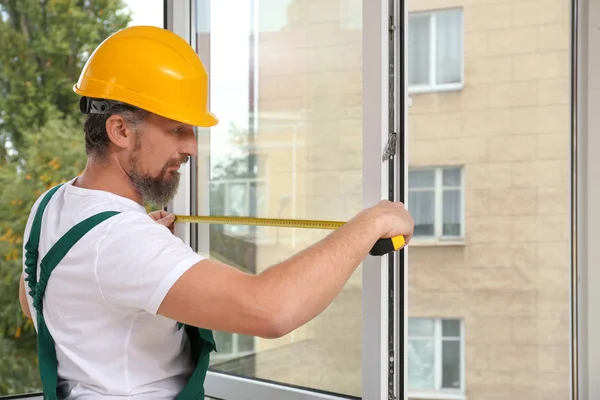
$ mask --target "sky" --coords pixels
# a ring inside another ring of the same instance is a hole
[[[129,25],[149,25],[163,27],[163,0],[126,0],[125,2],[132,12],[132,23]]]

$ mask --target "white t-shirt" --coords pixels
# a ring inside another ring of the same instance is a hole
[[[188,351],[189,344],[183,329],[177,330],[177,322],[157,315],[157,310],[168,291],[183,273],[203,258],[163,226],[152,220],[141,205],[129,199],[107,192],[84,189],[73,186],[71,180],[58,189],[48,204],[42,221],[38,263],[53,244],[74,225],[88,217],[103,211],[117,211],[121,212],[92,229],[71,249],[50,276],[43,301],[45,322],[55,342],[58,363],[59,389],[70,399],[89,399],[110,398],[115,400],[128,399],[173,399],[182,389],[194,368]],[[41,197],[35,203],[27,223],[24,238],[25,244]],[[29,293],[27,299],[34,323],[37,317]]]

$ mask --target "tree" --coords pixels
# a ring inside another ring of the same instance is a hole
[[[0,124],[0,136],[11,141],[16,148],[20,147],[23,130],[33,127],[42,127],[48,119],[50,111],[54,106],[61,114],[75,114],[79,108],[72,88],[87,57],[102,40],[112,33],[126,26],[130,20],[130,15],[124,12],[124,3],[120,0],[0,0],[0,36],[2,40],[0,47]]]
[[[131,19],[122,0],[0,0],[0,122],[0,263],[0,395],[35,391],[40,389],[37,355],[36,335],[30,320],[22,314],[18,298],[18,285],[22,268],[23,231],[31,207],[40,194],[52,186],[72,178],[82,171],[86,163],[82,127],[83,117],[78,110],[78,97],[71,91],[87,58],[98,44],[112,33],[127,26]]]

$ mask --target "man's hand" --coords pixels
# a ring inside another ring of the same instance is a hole
[[[151,216],[149,217],[158,223],[167,227],[174,234],[174,228],[175,214],[169,213],[163,210],[158,210],[152,212],[147,215]]]
[[[403,203],[399,202],[391,202],[387,200],[381,200],[379,203],[361,212],[359,215],[365,215],[370,219],[376,221],[379,233],[381,238],[386,238],[403,235],[405,239],[405,247],[411,241],[414,231],[414,221],[411,215],[405,207]]]

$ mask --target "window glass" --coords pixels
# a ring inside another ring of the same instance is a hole
[[[427,85],[430,81],[430,34],[430,16],[410,16],[408,22],[408,62],[410,66],[408,76],[409,85]]]
[[[362,208],[362,0],[335,0],[313,1],[278,0],[247,1],[233,0],[195,0],[197,13],[197,50],[209,69],[211,109],[221,121],[208,131],[199,131],[199,138],[209,138],[210,145],[200,143],[200,168],[208,168],[209,172],[198,176],[210,176],[210,193],[206,193],[207,182],[199,180],[197,196],[202,205],[210,198],[207,211],[212,215],[233,215],[297,219],[348,220]],[[360,267],[330,306],[314,320],[282,338],[269,340],[219,332],[216,345],[222,342],[227,354],[217,354],[212,358],[211,370],[301,387],[356,396],[361,396],[361,342],[361,272]],[[330,232],[304,229],[218,225],[210,225],[209,247],[210,255],[251,273],[259,273],[316,242]],[[199,241],[206,241],[206,236],[200,235]]]
[[[518,1],[482,2],[440,0],[407,2],[409,17],[407,64],[412,104],[408,111],[408,207],[416,222],[416,232],[408,252],[409,327],[408,366],[409,399],[570,399],[570,236],[570,147],[565,145],[570,139],[570,0],[531,2]],[[413,320],[426,321],[435,328],[427,334],[414,332]]]
[[[410,390],[430,390],[437,387],[455,389],[459,389],[461,385],[462,364],[461,351],[463,339],[460,320],[454,319],[419,318],[408,318],[408,357],[409,361],[408,374],[408,385]]]
[[[435,34],[435,55],[436,75],[435,84],[439,85],[455,83],[460,83],[462,78],[462,53],[463,39],[462,10],[447,10],[437,12],[434,14],[436,36]]]
[[[84,116],[79,112],[78,99],[71,90],[88,56],[99,43],[109,35],[129,25],[148,25],[163,26],[163,0],[127,0],[122,2],[99,0],[98,1],[54,2],[0,2],[0,126],[0,256],[0,353],[0,396],[41,391],[37,358],[37,338],[32,322],[22,314],[18,292],[22,263],[23,230],[32,204],[41,193],[50,187],[74,177],[83,170],[86,160],[82,128]]]
[[[412,389],[427,389],[435,386],[435,342],[433,337],[426,339],[425,338],[419,339],[409,340],[408,349],[408,354],[410,362],[408,372],[408,386]]]
[[[408,202],[411,206],[411,212],[415,221],[415,238],[438,240],[446,239],[450,240],[462,237],[463,226],[463,201],[462,168],[448,167],[437,167],[435,168],[419,168],[409,171],[409,189]]]

